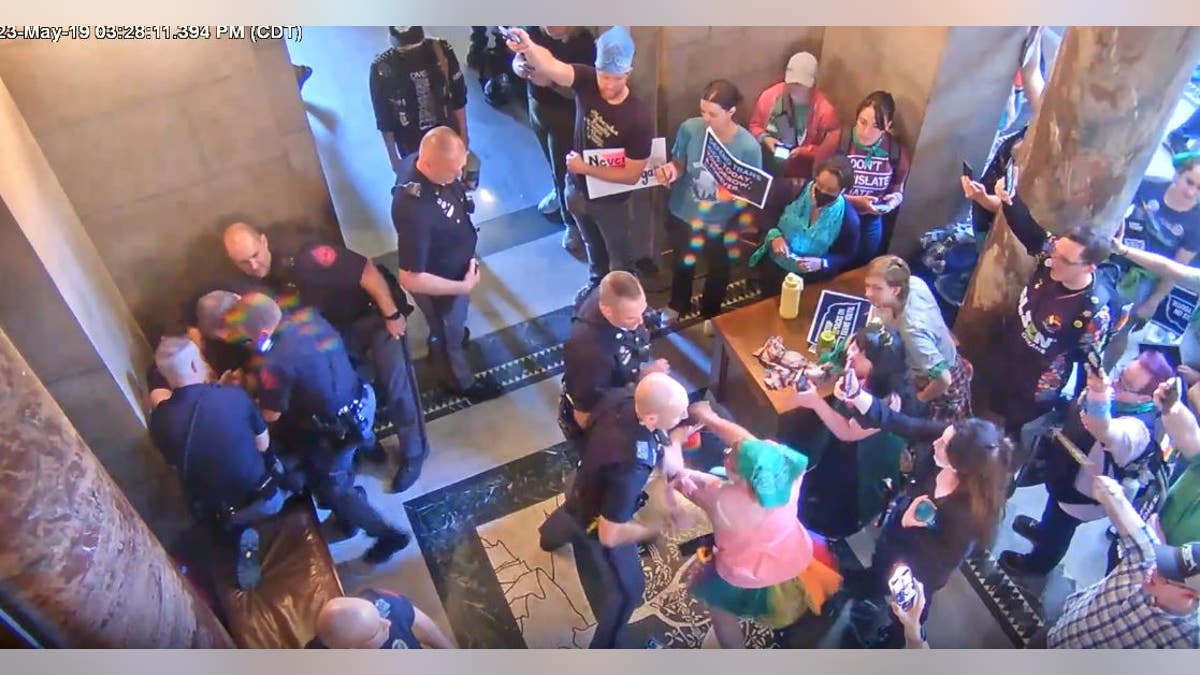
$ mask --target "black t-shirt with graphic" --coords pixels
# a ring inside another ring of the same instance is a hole
[[[531,42],[546,48],[558,61],[569,64],[590,64],[595,61],[596,53],[594,36],[588,28],[578,27],[564,40],[555,39],[546,34],[541,26],[526,26]],[[554,87],[542,87],[528,83],[530,97],[540,105],[569,106],[573,103],[555,91]]]
[[[573,63],[574,77],[572,88],[575,92],[576,114],[574,137],[574,150],[582,154],[585,150],[606,149],[624,149],[626,158],[634,160],[645,160],[649,158],[653,139],[653,120],[650,108],[631,92],[620,104],[614,105],[605,101],[599,91],[596,68]],[[575,174],[573,178],[577,188],[587,194],[585,176]],[[631,193],[627,192],[603,198],[607,200],[618,201],[627,199]]]
[[[1013,204],[1003,206],[1005,217],[1012,231],[1035,259],[1036,268],[1032,278],[1021,292],[1016,316],[1007,317],[1003,341],[1005,365],[1005,399],[1015,404],[1028,403],[1029,414],[1057,399],[1075,366],[1083,361],[1091,349],[1103,349],[1109,336],[1114,313],[1112,292],[1100,285],[1098,274],[1084,289],[1071,290],[1051,278],[1046,264],[1054,239],[1035,221],[1020,197],[1014,197]]]
[[[466,106],[467,96],[466,82],[453,49],[447,41],[437,38],[428,38],[419,45],[408,48],[390,48],[376,57],[370,68],[369,88],[378,130],[395,134],[397,147],[403,156],[416,152],[424,133],[437,126],[457,127],[453,113]],[[445,59],[444,70],[438,52],[439,47]]]
[[[1144,181],[1139,185],[1132,202],[1134,209],[1128,220],[1124,243],[1131,248],[1148,251],[1173,259],[1181,249],[1200,253],[1200,207],[1182,212],[1170,208],[1164,201],[1164,195],[1170,184],[1156,181]]]

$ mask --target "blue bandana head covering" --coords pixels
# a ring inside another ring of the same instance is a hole
[[[635,47],[633,39],[628,28],[624,26],[614,26],[596,39],[596,53],[595,68],[599,71],[619,75],[626,74],[632,70]]]
[[[798,477],[802,475],[807,468],[808,460],[806,456],[774,441],[757,439],[741,441],[737,451],[736,466],[737,472],[751,487],[763,507],[772,508],[786,504],[789,499],[792,486]]]

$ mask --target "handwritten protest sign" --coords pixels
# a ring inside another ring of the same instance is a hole
[[[729,191],[734,198],[751,203],[760,208],[764,206],[773,179],[769,173],[745,163],[734,157],[709,128],[707,129],[700,160],[701,164],[715,179],[717,184]]]
[[[652,143],[650,156],[638,181],[631,185],[614,183],[601,180],[590,175],[585,178],[590,199],[623,193],[642,189],[660,184],[655,174],[655,169],[667,162],[666,138],[654,138]],[[596,149],[594,150],[584,150],[582,154],[584,161],[591,166],[616,167],[624,166],[625,158],[625,149]]]
[[[837,339],[848,339],[865,325],[868,318],[871,306],[867,299],[827,290],[823,290],[819,298],[817,308],[808,335],[809,345],[815,345],[820,332],[828,329],[833,331]]]

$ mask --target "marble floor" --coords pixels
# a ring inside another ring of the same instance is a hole
[[[360,476],[359,483],[393,523],[414,533],[414,542],[384,565],[369,568],[358,559],[370,543],[363,535],[331,545],[346,590],[382,586],[408,595],[462,647],[578,648],[587,644],[596,623],[589,597],[595,593],[595,576],[566,549],[547,555],[537,546],[536,527],[562,498],[562,485],[574,465],[555,422],[561,367],[561,343],[569,330],[571,297],[587,276],[585,267],[558,247],[559,227],[536,212],[536,204],[549,188],[549,173],[519,105],[495,110],[484,101],[475,74],[470,72],[468,115],[474,149],[483,159],[482,187],[478,195],[484,278],[472,298],[470,354],[478,373],[494,373],[506,386],[502,398],[477,404],[427,390],[423,399],[433,451],[416,486],[397,496],[383,492],[392,469],[379,466]],[[303,43],[289,44],[294,62],[315,68],[302,93],[348,245],[391,266],[395,242],[388,211],[391,176],[364,86],[369,62],[387,43],[386,28],[315,27],[305,30]],[[931,644],[938,648],[1011,648],[1023,645],[1042,624],[1056,615],[1069,592],[1102,576],[1107,542],[1102,521],[1081,527],[1065,562],[1043,582],[1008,579],[985,550],[966,562],[938,597],[927,626]],[[674,546],[704,530],[701,526],[644,550],[642,561],[647,580],[646,602],[634,616],[630,647],[642,647],[650,640],[669,648],[715,648],[705,611],[688,597],[681,582],[688,566]],[[706,385],[712,342],[694,319],[655,338],[652,351],[671,360],[674,374],[692,390]],[[808,618],[784,632],[746,626],[749,644],[759,647],[839,647],[848,621],[844,613]],[[1028,547],[1008,526],[1017,514],[1040,515],[1046,491],[1037,486],[1016,491],[991,551]],[[842,564],[852,567],[870,559],[873,535],[864,531],[835,549]],[[426,32],[449,39],[465,63],[468,28],[431,26]],[[756,286],[739,268],[728,305],[742,304],[755,298]],[[409,343],[417,359],[424,355],[427,330],[417,312],[410,323]],[[1174,117],[1182,120],[1196,103],[1185,98]],[[655,517],[655,498],[639,517]],[[1158,152],[1149,173],[1163,173]],[[662,293],[651,293],[651,304],[662,304]],[[425,365],[418,361],[419,378],[425,380]]]

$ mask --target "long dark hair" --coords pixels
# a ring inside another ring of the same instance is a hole
[[[896,110],[895,100],[889,92],[882,90],[870,92],[858,105],[855,112],[856,118],[866,107],[872,107],[875,115],[876,126],[886,133],[894,133],[894,131],[889,131],[887,125],[894,122]]]
[[[1007,497],[1008,484],[1011,479],[1013,446],[1002,430],[992,422],[977,418],[970,418],[954,424],[955,433],[946,449],[947,457],[958,477],[959,483],[957,490],[965,490],[973,530],[978,541],[989,542],[1000,520]]]
[[[902,341],[897,333],[887,328],[882,328],[878,331],[864,328],[853,335],[852,339],[859,350],[871,361],[872,369],[864,384],[867,390],[876,398],[882,399],[894,394],[906,397],[910,390],[909,371],[905,358],[905,351]]]

